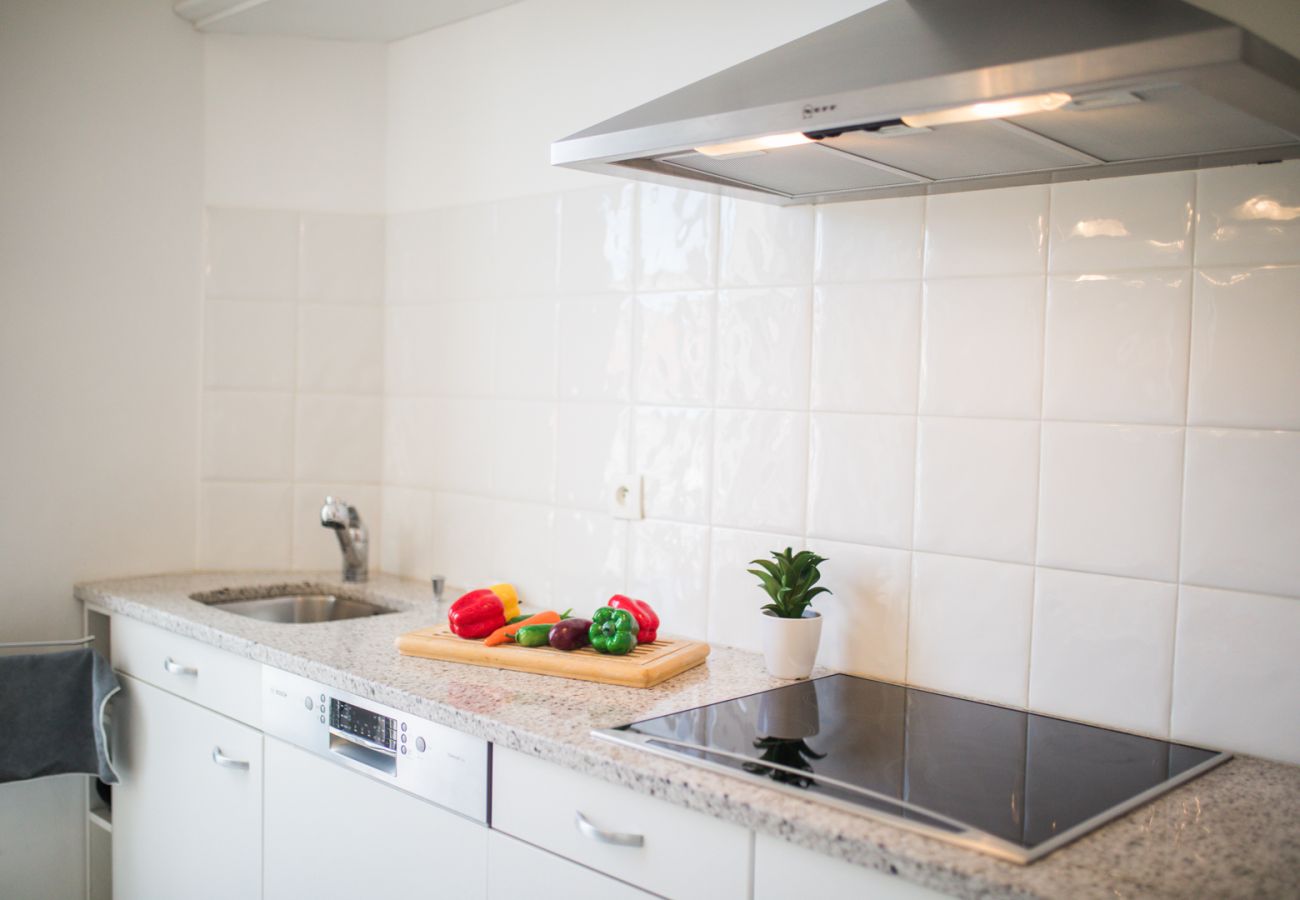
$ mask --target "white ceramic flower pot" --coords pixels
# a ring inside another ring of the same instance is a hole
[[[814,666],[822,629],[822,618],[814,611],[806,609],[801,619],[781,618],[764,609],[761,622],[764,658],[768,673],[774,677],[784,679],[807,679]]]

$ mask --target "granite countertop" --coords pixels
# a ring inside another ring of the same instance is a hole
[[[1300,768],[1241,756],[1028,866],[1019,866],[741,780],[594,739],[589,732],[787,684],[767,676],[758,654],[715,646],[706,663],[652,689],[618,687],[400,656],[393,647],[396,635],[438,622],[444,609],[433,601],[429,584],[379,575],[363,586],[342,584],[335,574],[261,572],[175,574],[81,584],[75,590],[79,600],[380,702],[485,739],[817,851],[959,897],[1300,897]],[[389,615],[303,626],[261,622],[191,601],[192,593],[231,587],[234,591],[269,586],[316,586],[373,599],[399,611]]]

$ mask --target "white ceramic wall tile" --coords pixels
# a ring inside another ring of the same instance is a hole
[[[630,460],[630,440],[631,412],[628,407],[611,404],[577,403],[560,403],[558,409],[556,455],[556,485],[558,502],[564,506],[608,512],[609,504],[609,490],[614,478],[627,474]]]
[[[204,348],[204,385],[210,388],[292,390],[294,383],[294,354],[296,327],[295,304],[208,300],[205,305]]]
[[[663,633],[701,639],[707,638],[710,529],[705,526],[647,520],[631,523],[628,580],[628,594],[651,604],[660,616]]]
[[[290,300],[296,297],[299,241],[299,218],[297,213],[291,212],[209,208],[207,212],[207,259],[205,273],[205,286],[208,297],[232,299]]]
[[[921,277],[924,239],[925,197],[909,197],[846,203],[825,204],[817,207],[817,233],[815,257],[815,280],[819,282],[853,282],[880,279],[908,279]]]
[[[555,511],[552,507],[525,503],[497,502],[493,518],[492,563],[493,583],[503,581],[513,584],[518,592],[521,603],[538,610],[554,606],[552,587],[552,552]]]
[[[627,570],[628,521],[614,520],[606,514],[559,510],[555,514],[553,561],[554,567],[554,603],[562,608],[571,606],[576,610],[589,610],[605,604],[613,594],[625,592]]]
[[[1171,584],[1040,568],[1036,574],[1029,698],[1029,706],[1037,711],[1162,737],[1168,734],[1177,588]]]
[[[412,578],[427,578],[435,574],[433,559],[434,546],[433,493],[429,490],[386,486],[382,490],[382,507],[378,561],[382,571]]]
[[[803,533],[806,490],[807,415],[798,413],[729,410],[716,410],[715,417],[712,505],[713,524],[745,527],[777,532]]]
[[[1191,315],[1191,286],[1187,274],[1149,271],[1120,275],[1059,276],[1049,280],[1043,407],[1044,417],[1091,421],[1182,424],[1186,409],[1188,366],[1188,337]]]
[[[432,357],[436,394],[454,396],[489,396],[494,388],[492,371],[495,349],[492,329],[495,309],[491,303],[479,301],[441,303],[434,309],[433,344],[426,350]]]
[[[1194,282],[1189,419],[1190,424],[1300,429],[1300,301],[1300,266],[1245,269],[1209,269],[1198,272]]]
[[[1030,629],[1034,574],[1032,567],[914,552],[913,559],[907,665],[907,680],[916,685],[1015,706],[1026,705],[1030,647]]]
[[[553,503],[555,498],[556,430],[557,409],[555,403],[540,401],[497,400],[494,405],[491,423],[492,490],[496,496],[515,500]]]
[[[441,209],[438,214],[436,236],[438,243],[437,253],[440,262],[434,273],[437,299],[456,302],[479,298],[493,294],[500,285],[498,271],[501,267],[498,241],[497,204],[473,204]]]
[[[849,412],[915,413],[917,408],[918,364],[922,290],[920,281],[896,281],[862,284],[819,286],[814,290],[811,387],[811,408]]]
[[[636,297],[634,365],[634,393],[638,402],[669,404],[709,404],[712,396],[711,385],[714,309],[714,292],[642,293]]]
[[[626,401],[630,396],[633,311],[632,297],[613,294],[560,300],[557,317],[559,394],[562,399]]]
[[[481,494],[488,494],[492,487],[494,452],[483,447],[482,440],[495,440],[494,422],[495,406],[492,400],[454,397],[437,399],[434,404],[435,423],[433,443],[423,451],[433,460],[433,485],[439,491]]]
[[[1039,426],[1038,422],[999,420],[921,418],[918,429],[914,547],[922,550],[1026,563],[1032,562],[1034,555],[1039,453]]]
[[[385,242],[384,216],[304,213],[302,217],[302,247],[299,295],[302,299],[332,302],[378,304],[384,296]]]
[[[325,392],[333,391],[375,394],[382,390],[384,373],[383,350],[384,318],[380,308],[334,305],[300,304],[298,335],[298,390]]]
[[[432,567],[435,573],[445,576],[446,584],[459,587],[490,584],[506,580],[494,570],[493,547],[497,501],[482,497],[439,492],[434,494],[433,511],[433,552]]]
[[[712,430],[712,411],[697,409],[662,407],[638,407],[634,415],[634,471],[643,477],[644,493],[644,512],[647,517],[704,523],[708,521]]]
[[[1185,583],[1300,597],[1300,470],[1300,433],[1188,428],[1182,536],[1182,579]]]
[[[716,267],[718,212],[718,198],[710,194],[655,185],[643,185],[638,188],[637,220],[639,237],[636,284],[640,290],[685,290],[712,287],[716,284]]]
[[[497,396],[536,399],[553,399],[557,390],[557,342],[556,327],[557,305],[553,300],[535,298],[523,301],[502,301],[496,305],[492,335],[494,350],[492,369],[494,391]]]
[[[556,288],[558,249],[558,233],[560,222],[560,198],[552,193],[503,200],[497,206],[493,256],[495,261],[491,273],[495,282],[489,289],[489,293],[510,296],[550,295]],[[508,260],[508,264],[501,264],[502,257]]]
[[[320,525],[320,511],[326,496],[341,497],[357,509],[370,534],[370,547],[369,566],[372,571],[380,570],[383,544],[380,490],[376,485],[301,483],[294,485],[292,556],[292,567],[298,570],[326,571],[336,576],[342,571],[342,557],[335,532]]]
[[[927,198],[926,220],[925,273],[929,277],[1005,274],[1038,274],[1044,272],[1046,257],[1046,230],[1050,190],[1044,185],[935,195]]]
[[[1050,271],[1091,273],[1136,268],[1186,266],[1191,264],[1191,237],[1196,176],[1194,172],[1177,172],[1120,178],[1109,178],[1061,183],[1051,187]]]
[[[724,196],[720,202],[720,225],[719,284],[725,287],[738,287],[766,285],[805,285],[812,280],[814,213],[811,206],[782,207]]]
[[[1293,599],[1184,586],[1179,596],[1171,727],[1171,736],[1176,740],[1220,746],[1300,765],[1300,716],[1296,716],[1296,698],[1300,696],[1300,657],[1295,648],[1300,629],[1300,604]]]
[[[302,481],[364,483],[372,484],[380,481],[382,473],[383,403],[379,397],[304,395],[297,396],[295,423],[295,479]]]
[[[385,309],[385,330],[383,343],[384,389],[387,396],[432,395],[438,387],[438,360],[440,345],[437,340],[437,310],[429,306],[390,306]]]
[[[611,185],[565,193],[561,196],[558,262],[558,284],[560,292],[568,294],[628,290],[632,287],[633,227],[636,186],[628,181]]]
[[[436,400],[426,399],[387,397],[384,402],[383,457],[383,480],[385,485],[432,488],[434,483],[434,462],[431,449],[437,439],[447,440],[446,432],[439,427]]]
[[[209,391],[204,393],[202,415],[202,473],[204,478],[256,481],[288,481],[292,473],[294,422],[293,398],[291,394],[271,393]]]
[[[387,217],[385,236],[386,240],[385,295],[388,303],[423,304],[434,302],[438,297],[437,272],[442,259],[439,237],[441,227],[437,210],[412,213],[396,213]]]
[[[709,584],[708,639],[711,644],[726,645],[757,652],[762,650],[760,626],[761,607],[771,601],[758,579],[746,570],[753,568],[751,561],[758,558],[768,558],[769,553],[790,547],[796,550],[804,549],[802,539],[791,534],[764,533],[713,528],[709,556]]]
[[[200,517],[198,533],[198,566],[202,569],[285,569],[291,564],[292,504],[292,487],[287,484],[208,483],[201,486]]]
[[[1043,424],[1038,550],[1038,564],[1095,572],[1172,581],[1177,579],[1183,440],[1183,428],[1167,426],[1110,425],[1052,422]]]
[[[922,323],[920,407],[923,414],[1038,418],[1040,411],[1043,359],[1044,279],[1032,277],[971,278],[930,280],[926,282]]]
[[[816,598],[812,606],[825,617],[818,663],[841,671],[898,682],[906,680],[906,663],[911,554],[905,551],[810,539],[807,547],[828,559],[821,567],[822,581],[832,592]]]
[[[1257,264],[1300,263],[1300,159],[1272,165],[1251,165],[1198,171],[1196,246],[1195,259],[1197,266]]]
[[[907,548],[911,545],[915,457],[915,418],[908,416],[883,416],[818,413],[811,416],[807,533],[811,536],[849,542]]]
[[[718,293],[716,355],[716,401],[718,405],[794,409],[806,408],[808,403],[810,337],[811,327],[811,292],[808,288],[729,289]]]

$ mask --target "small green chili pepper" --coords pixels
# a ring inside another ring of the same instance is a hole
[[[592,615],[592,625],[589,632],[591,646],[599,652],[614,655],[622,655],[631,652],[637,645],[638,624],[634,616],[626,610],[609,607],[601,607]]]
[[[515,633],[514,639],[516,644],[526,647],[535,647],[547,645],[549,641],[549,632],[555,625],[549,623],[523,626]]]

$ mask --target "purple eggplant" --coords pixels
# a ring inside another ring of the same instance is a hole
[[[564,651],[576,650],[589,644],[589,630],[592,624],[591,620],[579,618],[570,618],[563,620],[551,628],[548,638],[551,647]]]

